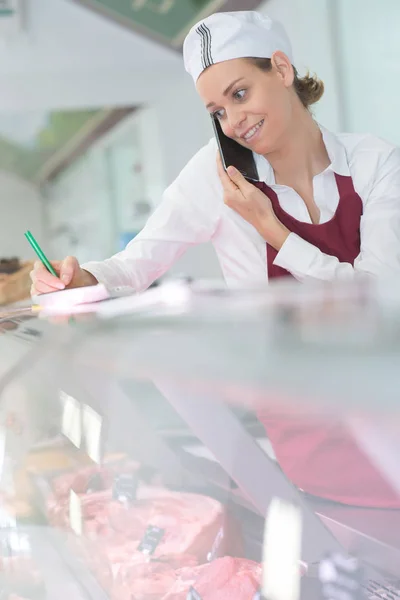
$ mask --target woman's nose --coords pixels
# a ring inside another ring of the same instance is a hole
[[[246,115],[241,111],[231,111],[228,115],[228,121],[229,127],[233,135],[237,134],[239,130],[243,128],[243,124],[246,119]]]

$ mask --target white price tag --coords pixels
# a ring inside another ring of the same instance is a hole
[[[29,555],[31,551],[31,546],[28,535],[20,532],[21,531],[11,531],[8,537],[9,544],[13,554],[22,555]]]
[[[87,452],[90,458],[99,465],[101,459],[101,447],[102,417],[94,409],[87,405],[83,405],[83,429],[86,445]]]
[[[80,448],[82,435],[81,416],[81,406],[78,400],[68,395],[62,391],[60,391],[60,399],[63,404],[62,427],[62,433],[78,448]]]
[[[300,509],[292,504],[275,497],[271,502],[265,524],[263,555],[263,596],[271,600],[299,600],[301,573],[300,567],[302,528],[302,517]]]
[[[70,525],[75,534],[81,536],[83,531],[82,520],[82,509],[81,500],[79,496],[71,489],[70,494],[69,511]]]

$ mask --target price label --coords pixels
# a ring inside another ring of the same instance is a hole
[[[263,552],[263,580],[262,591],[266,597],[287,600],[300,600],[300,569],[302,530],[302,517],[300,509],[296,506],[279,498],[273,498],[270,504],[265,524]]]
[[[28,535],[20,532],[20,531],[15,530],[9,533],[8,540],[9,546],[11,550],[11,554],[16,555],[29,555],[31,551],[31,546],[30,541]]]
[[[72,490],[70,491],[69,512],[70,526],[76,535],[81,536],[83,531],[82,516],[82,509],[81,500],[79,496]]]
[[[195,589],[193,586],[192,586],[189,590],[186,600],[202,600],[201,596],[200,595]]]
[[[137,495],[138,483],[138,479],[136,474],[127,473],[129,474],[120,474],[115,477],[113,487],[113,499],[122,502],[126,502],[133,503],[136,499]]]
[[[330,598],[333,600],[342,598],[346,596],[355,600],[362,598],[362,594],[363,570],[360,562],[357,558],[335,553],[329,555],[322,560],[319,564],[318,574],[322,589],[322,598]]]
[[[101,460],[101,447],[102,417],[97,412],[88,405],[83,405],[83,430],[86,443],[86,449],[89,456],[95,463],[99,464]]]
[[[144,536],[138,547],[139,551],[146,555],[152,555],[155,551],[160,542],[164,535],[165,530],[158,527],[153,526],[149,526],[146,531]]]
[[[80,448],[82,435],[81,418],[81,407],[79,401],[72,397],[61,391],[60,396],[61,401],[63,404],[62,427],[62,433],[78,448]]]

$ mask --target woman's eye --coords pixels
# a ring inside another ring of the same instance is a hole
[[[246,90],[244,89],[243,89],[235,92],[234,95],[235,99],[236,99],[240,100],[244,98],[246,94]]]
[[[223,117],[224,111],[222,110],[218,110],[220,111],[215,111],[212,116],[217,119],[221,119]]]

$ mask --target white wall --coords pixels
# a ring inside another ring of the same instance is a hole
[[[45,251],[46,241],[43,235],[44,231],[43,224],[43,207],[39,191],[33,186],[5,172],[0,172],[0,222],[1,226],[0,233],[0,257],[16,256],[25,259],[36,258],[24,236],[24,232],[30,229]]]
[[[346,118],[346,128],[350,131],[363,131],[378,135],[400,146],[400,121],[399,117],[400,83],[400,0],[381,0],[378,7],[374,0],[337,0],[337,7],[340,27],[341,67],[345,82]]]
[[[124,223],[135,200],[137,190],[133,187],[136,182],[133,169],[137,154],[143,153],[143,184],[153,209],[157,206],[166,185],[163,168],[163,156],[159,146],[158,128],[154,118],[154,111],[150,109],[143,109],[126,118],[110,132],[99,140],[92,148],[47,186],[46,193],[46,211],[52,252],[58,256],[70,254],[77,256],[80,261],[100,260],[108,257],[120,249],[119,242],[119,234],[126,231],[140,230],[146,221]],[[59,231],[63,227],[68,229],[60,238]],[[71,236],[72,231],[78,239],[75,244]]]
[[[400,0],[382,0],[378,6],[375,0],[285,0],[267,0],[260,10],[281,21],[285,26],[293,43],[295,66],[316,72],[326,84],[325,96],[316,107],[315,114],[318,120],[332,130],[374,134],[400,145],[400,120],[397,116],[400,93]]]
[[[95,148],[68,168],[53,184],[49,185],[45,191],[46,213],[46,227],[51,255],[55,258],[62,258],[67,255],[76,255],[82,262],[94,258],[103,259],[111,254],[111,242],[112,230],[110,223],[109,188],[106,171],[104,167],[101,153]]]
[[[315,106],[314,113],[317,120],[333,131],[343,131],[343,109],[341,97],[342,85],[338,70],[338,63],[335,48],[334,12],[332,10],[332,0],[268,0],[258,9],[272,18],[280,21],[284,26],[292,42],[295,66],[301,74],[308,70],[318,75],[325,82],[325,94],[319,103]]]

